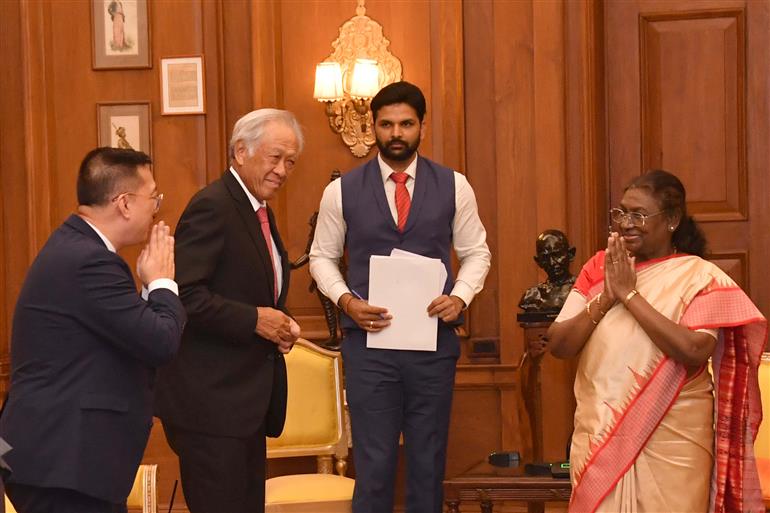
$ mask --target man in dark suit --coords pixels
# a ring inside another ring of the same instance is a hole
[[[181,298],[190,319],[177,358],[160,372],[156,396],[156,415],[162,419],[168,443],[179,457],[184,496],[191,513],[252,513],[264,510],[265,436],[277,436],[282,429],[286,405],[286,369],[282,354],[288,353],[299,334],[299,326],[285,313],[290,271],[287,254],[266,201],[272,199],[290,175],[303,145],[302,133],[294,116],[285,110],[263,109],[251,112],[236,122],[230,142],[231,167],[217,180],[196,194],[183,212],[176,231],[176,263]]]
[[[115,251],[145,241],[163,196],[157,190],[147,154],[131,150],[99,148],[86,155],[80,167],[77,184],[78,211],[55,230],[30,267],[16,305],[11,344],[11,384],[0,422],[0,435],[14,448],[5,456],[12,472],[6,483],[7,494],[20,513],[54,512],[93,513],[126,511],[126,502],[152,426],[152,389],[155,368],[171,360],[178,348],[186,316],[177,294],[174,278],[174,241],[163,221],[152,227],[148,242],[137,261],[137,275],[149,293],[146,301],[140,297],[128,265]]]
[[[342,351],[345,362],[347,400],[350,408],[356,478],[353,502],[353,513],[381,513],[393,511],[394,485],[400,434],[403,434],[407,473],[406,513],[442,513],[442,487],[455,368],[460,349],[454,327],[462,322],[462,312],[482,288],[491,261],[484,227],[479,219],[474,192],[463,175],[416,154],[425,133],[426,102],[421,90],[408,82],[398,82],[385,87],[372,99],[371,106],[379,155],[328,185],[321,201],[314,240],[310,254],[310,270],[321,291],[342,308],[345,334]],[[395,248],[442,260],[448,275],[441,294],[425,307],[426,315],[438,317],[436,351],[374,349],[367,347],[367,334],[389,329],[391,318],[386,309],[369,303],[369,263],[372,255],[389,255]],[[452,246],[460,262],[457,278],[453,279],[450,256]],[[347,249],[347,276],[341,276],[337,263]]]

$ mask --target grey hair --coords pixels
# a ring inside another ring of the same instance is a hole
[[[279,122],[283,123],[293,130],[297,140],[298,150],[298,154],[301,153],[304,145],[304,137],[299,123],[294,115],[289,111],[270,108],[265,108],[252,111],[242,117],[235,123],[229,145],[229,156],[231,160],[234,159],[235,144],[239,141],[243,141],[248,150],[249,156],[253,154],[260,140],[263,136],[267,125],[272,122]]]

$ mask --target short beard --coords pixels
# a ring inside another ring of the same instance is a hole
[[[413,145],[409,145],[406,141],[400,140],[395,140],[405,145],[405,149],[397,153],[391,152],[388,145],[395,141],[385,144],[377,138],[376,144],[382,156],[389,160],[402,162],[410,160],[417,150],[420,143],[419,138]]]

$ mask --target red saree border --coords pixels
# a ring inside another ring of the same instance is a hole
[[[610,431],[604,436],[603,444],[596,449],[576,478],[569,506],[569,513],[593,513],[633,464],[661,421],[674,403],[686,381],[686,369],[669,358],[664,357],[648,379],[629,403]]]
[[[762,413],[758,379],[758,369],[768,330],[767,322],[760,312],[739,287],[719,285],[714,281],[689,304],[680,322],[692,330],[707,327],[722,327],[723,331],[712,358],[715,382],[715,453],[710,502],[710,512],[765,512],[753,450],[753,446],[762,418]]]

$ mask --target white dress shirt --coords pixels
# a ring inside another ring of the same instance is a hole
[[[143,284],[141,295],[142,299],[147,300],[149,293],[159,288],[165,288],[171,291],[178,296],[178,286],[175,281],[167,278],[160,278],[153,280],[146,288]],[[116,249],[109,239],[94,225],[85,218],[81,217],[96,233],[102,240],[109,251],[116,253]]]
[[[283,273],[280,254],[271,232],[272,258],[274,267],[276,284],[277,284],[277,293],[280,298],[282,288],[282,277]],[[251,204],[256,215],[256,211],[260,208],[267,208],[266,202],[257,200],[246,187],[236,170],[231,166],[229,169],[245,193]]]
[[[482,290],[483,284],[490,267],[491,255],[486,242],[486,231],[478,215],[476,199],[473,190],[464,175],[455,172],[455,214],[452,224],[454,249],[461,263],[451,294],[457,296],[469,305],[476,294]],[[343,254],[347,226],[343,216],[341,178],[331,182],[325,189],[321,200],[314,239],[310,253],[310,271],[320,290],[336,304],[341,296],[351,292],[338,268],[338,263]],[[378,160],[386,196],[393,220],[397,222],[397,211],[395,199],[396,184],[389,178],[393,171],[378,154]],[[417,163],[416,156],[405,171],[409,176],[405,185],[411,198],[413,194]]]

